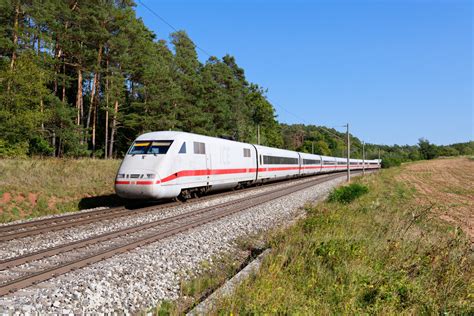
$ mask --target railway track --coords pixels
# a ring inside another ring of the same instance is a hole
[[[16,270],[16,276],[0,283],[0,296],[22,289],[57,276],[86,266],[145,245],[164,239],[202,225],[273,200],[282,196],[287,195],[342,176],[339,174],[331,174],[318,177],[313,180],[282,188],[278,188],[269,192],[260,193],[250,197],[246,197],[187,212],[177,215],[134,226],[69,243],[8,259],[0,262],[0,271],[6,272],[13,267],[20,268],[20,276]],[[21,271],[21,265],[35,262],[37,265],[26,267],[26,271]]]
[[[182,204],[182,202],[169,201],[164,204],[157,204],[145,207],[134,209],[130,209],[124,206],[107,209],[96,210],[88,212],[81,212],[37,220],[15,224],[0,226],[0,242],[2,242],[27,237],[35,236],[43,233],[50,232],[92,223],[137,215],[149,212],[168,209]],[[236,193],[233,191],[215,193],[196,199],[189,200],[187,203],[194,203],[216,198]],[[260,187],[250,187],[239,190],[239,192],[252,191]],[[267,185],[268,188],[279,184],[283,181],[279,181]]]

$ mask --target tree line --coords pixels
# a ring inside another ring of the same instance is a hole
[[[33,155],[114,157],[122,155],[134,138],[141,133],[154,130],[183,130],[209,135],[226,135],[243,141],[256,142],[256,125],[262,126],[262,141],[275,146],[282,146],[280,134],[273,107],[265,98],[263,88],[246,80],[244,70],[237,65],[234,57],[227,55],[221,58],[211,57],[203,64],[198,59],[195,45],[184,31],[172,32],[169,42],[157,38],[135,14],[133,1],[51,0],[0,0],[0,151],[5,155]]]
[[[382,145],[365,143],[365,159],[376,159],[381,158],[383,167],[397,166],[404,162],[433,159],[439,157],[460,156],[458,155],[470,156],[474,156],[474,141],[459,143],[448,145],[436,145],[430,142],[422,137],[416,145]],[[343,157],[347,157],[346,134],[331,128],[320,126],[297,124],[291,125],[281,124],[281,128],[284,148],[302,152],[333,156]],[[353,135],[350,135],[351,147],[351,157],[359,159],[363,158],[363,148],[362,141]]]
[[[135,14],[135,2],[131,0],[0,0],[0,157],[19,156],[92,157],[103,158],[122,157],[136,136],[147,131],[166,130],[179,130],[214,136],[224,136],[244,142],[257,143],[257,126],[261,132],[260,139],[263,145],[336,156],[345,156],[345,134],[324,127],[280,124],[277,120],[274,108],[265,96],[265,91],[260,85],[247,81],[244,71],[232,56],[210,57],[203,63],[198,59],[195,45],[184,30],[171,33],[168,40],[158,38]],[[377,158],[380,150],[383,158],[402,160],[428,158],[420,142],[419,146],[382,146],[367,144],[367,158]],[[466,154],[466,147],[473,152],[472,142],[466,146],[436,148],[436,155]],[[361,158],[361,141],[351,135],[354,151],[352,157]]]

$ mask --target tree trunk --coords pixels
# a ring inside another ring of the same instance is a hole
[[[62,147],[62,139],[60,136],[58,143],[58,148],[57,157],[61,157],[62,155],[62,151],[61,153]]]
[[[66,99],[66,81],[65,70],[66,66],[67,65],[63,64],[63,71],[62,88],[62,102],[64,103]]]
[[[107,159],[108,159],[108,131],[109,125],[108,127],[109,115],[109,110],[107,106],[105,114],[105,141],[104,158]]]
[[[77,70],[78,77],[77,82],[76,107],[77,112],[76,121],[76,125],[80,126],[81,122],[81,118],[82,116],[81,114],[83,111],[83,100],[82,89],[83,91],[82,84],[82,71],[79,67]]]
[[[57,156],[56,155],[57,150],[56,145],[56,134],[54,130],[52,133],[52,146],[54,149],[53,153],[53,157]]]
[[[44,112],[44,102],[42,97],[40,100],[40,110],[41,114],[45,113]],[[43,115],[41,118],[41,130],[44,131],[44,120]]]
[[[38,35],[36,39],[35,39],[37,43],[37,51],[38,57],[40,57],[41,51],[40,49],[41,45],[41,33],[39,25],[37,28]],[[40,103],[40,111],[43,115],[44,109],[44,102],[42,97],[41,96]],[[44,131],[44,121],[42,116],[41,121],[41,130]]]
[[[97,68],[94,74],[93,80],[93,84],[91,90],[91,94],[90,105],[88,111],[88,115],[86,123],[86,128],[90,128],[90,123],[92,112],[93,106],[94,106],[96,90],[97,85],[98,75],[100,67],[101,58],[102,54],[102,45],[100,45],[98,54],[97,63]]]
[[[59,40],[58,36],[56,36],[55,47],[55,56],[54,54],[55,60],[54,68],[55,73],[54,80],[54,95],[57,96],[58,86],[58,72],[59,72],[58,68],[58,64],[56,63],[59,59],[60,51],[59,44]]]
[[[96,104],[95,104],[93,112],[92,125],[92,157],[95,157],[96,141],[96,130],[98,109]]]
[[[16,58],[17,58],[16,51],[16,46],[18,42],[19,23],[20,7],[20,1],[18,0],[15,7],[15,14],[13,32],[13,46],[12,57],[10,65],[10,69],[13,70]]]
[[[114,108],[114,112],[113,116],[111,132],[110,139],[109,154],[107,155],[111,158],[113,156],[114,138],[116,133],[117,125],[117,121],[118,109],[119,105],[118,100],[115,100]]]
[[[104,159],[108,159],[108,140],[109,110],[109,55],[106,49],[106,57],[107,55],[106,62],[106,83],[105,87],[106,91],[106,104],[105,123],[105,130],[104,155]]]
[[[92,87],[91,92],[91,96],[90,105],[88,111],[88,115],[86,125],[86,129],[89,129],[90,126],[91,116],[94,115],[93,119],[92,134],[92,149],[94,155],[95,147],[95,143],[96,123],[97,109],[96,96],[98,88],[99,75],[100,71],[100,66],[102,55],[102,45],[100,45],[99,48],[97,60],[97,68],[94,74]]]

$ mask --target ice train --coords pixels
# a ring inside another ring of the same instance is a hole
[[[115,191],[120,197],[132,199],[151,199],[174,198],[187,199],[197,195],[202,195],[210,191],[237,188],[268,182],[336,171],[347,170],[347,159],[298,152],[239,142],[235,141],[183,132],[171,131],[162,131],[143,134],[136,139],[125,156],[118,171],[115,182]],[[380,160],[370,160],[350,159],[350,170],[358,170],[364,168],[363,163],[365,163],[365,169],[375,169],[380,168]]]

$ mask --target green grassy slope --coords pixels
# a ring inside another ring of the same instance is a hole
[[[83,208],[98,206],[116,199],[112,196],[115,174],[120,164],[120,160],[105,160],[83,159],[79,160],[67,159],[2,159],[0,163],[0,222],[6,222],[17,219],[77,210]]]
[[[237,289],[234,295],[223,300],[218,307],[219,313],[258,314],[430,314],[444,313],[465,314],[473,313],[474,287],[472,244],[462,230],[454,224],[449,224],[439,219],[439,210],[443,209],[443,201],[420,199],[416,188],[410,183],[401,179],[400,175],[410,171],[403,167],[383,171],[378,174],[356,180],[369,188],[369,192],[349,204],[327,202],[307,208],[308,216],[296,225],[279,234],[270,242],[273,252],[265,261],[258,275],[249,279]],[[462,163],[473,163],[465,159]]]

